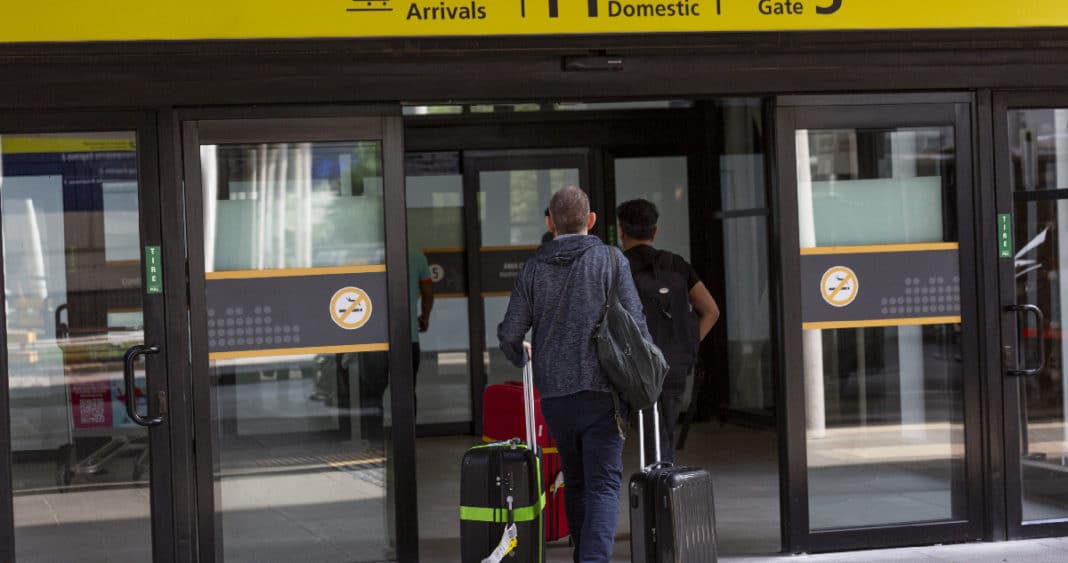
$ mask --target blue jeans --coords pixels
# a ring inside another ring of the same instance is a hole
[[[574,395],[541,400],[541,406],[544,417],[560,453],[565,482],[565,500],[567,517],[574,545],[574,563],[607,563],[611,561],[619,512],[622,478],[622,457],[623,441],[616,423],[611,395],[604,392],[585,391]]]

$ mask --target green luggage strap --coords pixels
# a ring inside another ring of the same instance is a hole
[[[460,519],[466,521],[485,522],[503,524],[509,523],[509,510],[505,508],[495,508],[460,506]],[[512,509],[512,522],[521,523],[534,521],[539,517],[546,504],[546,495],[542,492],[537,503],[533,505]]]
[[[541,488],[542,479],[541,475],[540,456],[535,456],[536,463],[535,470],[535,480],[538,485],[538,501],[532,505],[511,509],[511,517],[509,521],[509,508],[476,507],[460,506],[460,520],[468,521],[506,524],[512,522],[518,523],[535,521],[541,514],[546,505],[546,494]],[[508,441],[479,445],[471,449],[481,449],[495,447],[510,447],[520,449],[528,449],[528,445],[521,443],[517,438]]]

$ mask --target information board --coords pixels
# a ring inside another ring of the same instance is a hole
[[[1054,27],[1068,26],[1068,3],[1063,0],[709,0],[319,0],[302,2],[290,0],[189,0],[166,2],[138,0],[98,0],[92,3],[51,0],[14,0],[0,4],[0,42],[57,42],[279,38],[337,38],[591,34],[687,32]]]

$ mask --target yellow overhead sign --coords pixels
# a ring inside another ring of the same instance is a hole
[[[752,31],[1068,27],[1068,0],[174,0],[8,0],[0,4],[0,43],[43,42],[286,38],[338,38],[584,34]]]

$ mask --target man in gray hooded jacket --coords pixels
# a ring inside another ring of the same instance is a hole
[[[590,210],[588,196],[578,188],[569,185],[552,196],[546,225],[556,238],[543,244],[522,268],[514,286],[505,319],[497,329],[502,352],[518,367],[524,364],[524,337],[533,328],[533,355],[535,384],[540,394],[543,414],[560,452],[566,486],[566,512],[575,547],[575,563],[599,563],[611,561],[621,493],[623,438],[616,423],[610,384],[600,370],[593,334],[602,316],[613,274],[618,285],[618,299],[639,325],[645,339],[651,341],[627,261],[619,249],[605,245],[596,237],[588,234],[597,218]],[[610,253],[616,253],[616,267],[613,273]]]

